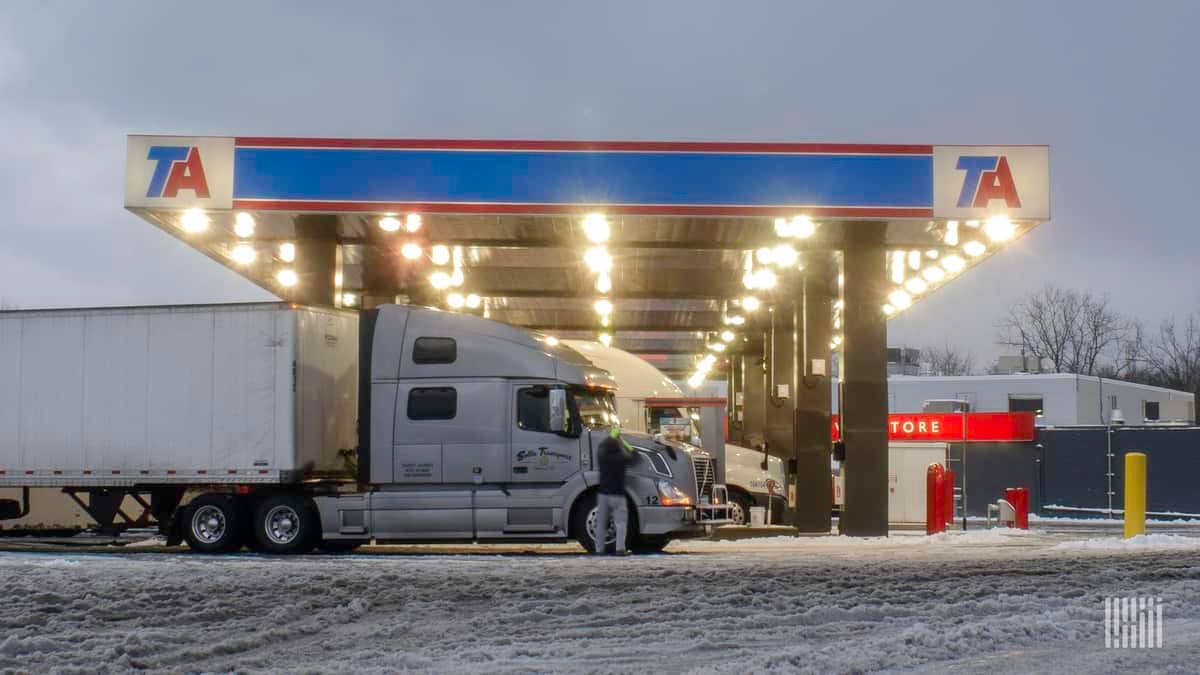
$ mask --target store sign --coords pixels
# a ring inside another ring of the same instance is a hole
[[[1028,442],[1034,440],[1034,414],[1021,412],[1001,413],[976,412],[972,413],[903,413],[890,414],[888,420],[888,438],[892,441],[961,442]],[[834,441],[841,440],[840,416],[832,415],[832,437]]]
[[[129,136],[127,142],[127,164],[125,206],[130,207],[159,207],[175,209],[197,208],[210,209],[228,209],[232,207],[234,168],[234,138],[151,136]]]
[[[934,217],[939,218],[962,219],[984,219],[989,216],[1003,214],[1014,220],[1048,220],[1050,216],[1048,150],[1047,146],[933,146],[934,190]]]

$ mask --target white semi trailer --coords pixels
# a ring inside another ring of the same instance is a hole
[[[185,540],[193,550],[216,553],[248,547],[274,553],[351,548],[369,541],[548,541],[574,539],[595,550],[595,453],[616,415],[612,377],[576,352],[542,336],[475,316],[393,305],[356,313],[271,303],[263,304],[0,312],[0,487],[20,489],[22,496],[0,499],[0,519],[28,516],[32,491],[55,488],[71,495],[104,530],[154,524],[173,541]],[[632,549],[658,551],[672,538],[702,534],[706,523],[727,521],[730,508],[702,498],[696,476],[711,471],[711,458],[700,449],[626,432],[637,456],[627,478]],[[128,514],[130,500],[143,508]]]
[[[647,407],[646,401],[655,398],[684,398],[684,392],[660,371],[642,358],[620,349],[592,341],[563,340],[565,344],[578,351],[595,364],[611,373],[617,384],[616,403],[622,426],[642,432],[652,432],[655,421],[663,417],[691,419],[687,411],[678,409],[659,410]],[[726,442],[725,447],[725,484],[733,510],[731,518],[737,524],[750,524],[750,507],[759,506],[780,514],[785,503],[781,493],[785,483],[785,468],[782,459]],[[691,443],[700,447],[700,434],[694,419],[692,421]],[[763,468],[764,458],[768,466]]]

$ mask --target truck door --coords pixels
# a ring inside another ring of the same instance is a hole
[[[561,435],[550,430],[550,408],[549,387],[537,384],[514,385],[511,431],[511,482],[516,484],[543,483],[561,483],[577,473],[580,469],[581,439]]]

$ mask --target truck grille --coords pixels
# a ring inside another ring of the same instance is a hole
[[[698,497],[711,497],[713,486],[715,482],[715,467],[712,458],[702,458],[692,457],[695,473]]]

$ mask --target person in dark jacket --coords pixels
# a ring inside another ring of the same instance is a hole
[[[615,528],[615,553],[619,555],[626,553],[626,544],[628,513],[625,492],[625,470],[635,457],[633,449],[621,439],[619,428],[614,427],[607,438],[600,443],[598,450],[599,487],[597,498],[597,526],[598,532],[594,532],[595,552],[599,554],[606,553],[607,526],[611,515]]]

